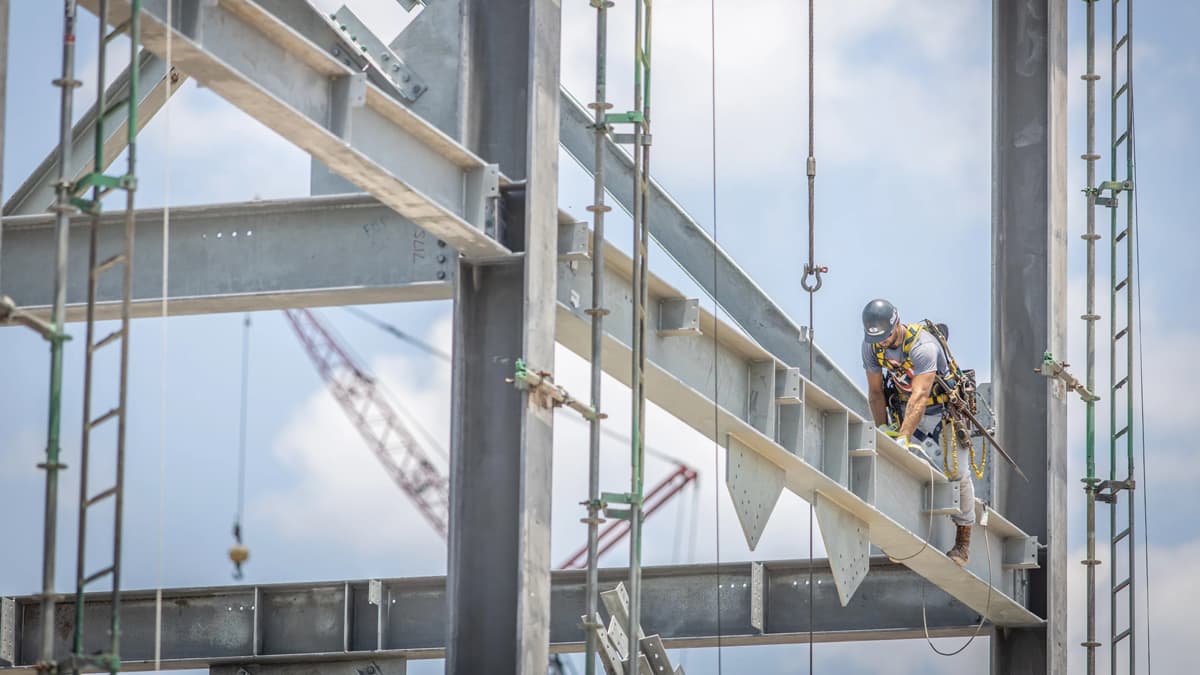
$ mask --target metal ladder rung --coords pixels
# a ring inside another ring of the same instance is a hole
[[[1128,82],[1121,85],[1118,89],[1113,96],[1114,99],[1118,98],[1123,95],[1127,93],[1129,88]]]
[[[86,507],[90,507],[117,493],[117,487],[114,486],[99,493],[88,499],[86,503]]]
[[[1128,333],[1129,329],[1128,327],[1123,328],[1114,335],[1113,340],[1119,340],[1125,336]]]
[[[1113,538],[1112,543],[1115,544],[1126,538],[1130,535],[1130,528],[1126,528]]]
[[[124,336],[125,330],[123,327],[114,331],[99,341],[92,345],[91,350],[93,353]]]
[[[110,269],[123,262],[126,257],[124,253],[118,253],[108,258],[97,265],[95,272],[96,276]]]
[[[1115,586],[1112,590],[1112,594],[1115,595],[1131,585],[1131,579],[1127,578]]]
[[[1119,439],[1120,437],[1124,435],[1129,431],[1129,426],[1124,427],[1115,434],[1113,438],[1115,440]]]
[[[112,409],[90,422],[88,425],[89,430],[97,427],[120,414],[120,408],[119,406]]]
[[[1120,291],[1128,285],[1129,279],[1127,276],[1126,278],[1120,281],[1115,287],[1114,291]]]
[[[1116,140],[1113,144],[1113,148],[1116,148],[1123,144],[1128,138],[1128,132],[1126,131],[1121,134]]]
[[[1114,385],[1113,388],[1114,391],[1118,390],[1128,383],[1130,377],[1125,376]]]
[[[1115,237],[1114,242],[1119,242],[1126,237],[1128,233],[1128,229],[1124,229]]]
[[[85,578],[82,585],[86,586],[87,585],[114,572],[114,566],[109,566]]]
[[[1130,636],[1132,632],[1132,629],[1126,629],[1118,634],[1114,636],[1112,641],[1113,645],[1122,640]]]
[[[1125,34],[1120,38],[1114,46],[1113,49],[1115,51],[1120,49],[1128,43],[1129,39],[1129,34]]]

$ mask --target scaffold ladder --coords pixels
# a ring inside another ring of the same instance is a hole
[[[104,174],[104,114],[96,119],[93,169],[72,186],[72,204],[91,216],[86,313],[86,334],[80,469],[75,616],[73,643],[73,673],[96,669],[116,674],[120,669],[121,560],[130,319],[135,219],[134,215],[138,77],[137,61],[140,38],[140,0],[132,0],[130,20],[108,33],[108,0],[101,0],[99,7],[99,37],[97,69],[97,110],[106,111],[124,105],[128,106],[127,169],[123,175]],[[87,653],[84,632],[84,592],[90,585],[109,579],[109,626],[107,648]],[[130,48],[130,85],[127,100],[108,102],[104,85],[108,44],[128,30]],[[110,506],[112,510],[112,537],[111,560],[98,570],[90,571],[88,555],[89,514],[93,509]],[[107,276],[119,271],[122,275],[119,327],[96,340],[96,304],[98,288]],[[123,232],[116,250],[101,251],[101,200],[113,191],[125,192]],[[118,350],[118,386],[115,405],[96,415],[95,396],[97,357]],[[90,478],[99,441],[113,438],[111,427],[115,426],[115,439],[104,459],[114,465],[111,482],[97,492],[92,490]]]
[[[1133,144],[1134,124],[1133,113],[1132,0],[1125,0],[1123,13],[1120,0],[1112,0],[1111,99],[1111,180],[1107,185],[1111,194],[1107,204],[1111,211],[1110,397],[1110,457],[1109,478],[1100,497],[1110,505],[1110,607],[1111,625],[1110,660],[1111,673],[1120,672],[1118,654],[1127,639],[1128,673],[1136,673],[1136,569],[1134,475],[1134,240],[1135,217],[1133,195]],[[1121,490],[1129,493],[1124,501],[1117,498]],[[1120,449],[1124,449],[1125,462],[1119,463]],[[1117,610],[1123,604],[1127,605],[1127,614]],[[1121,191],[1127,193],[1125,199],[1116,198]]]

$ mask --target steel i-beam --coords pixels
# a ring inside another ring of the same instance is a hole
[[[448,614],[445,577],[414,578],[172,589],[163,590],[161,660],[163,669],[185,669],[226,664],[271,664],[357,661],[366,658],[428,659],[444,656]],[[644,569],[644,624],[660,634],[669,648],[781,644],[807,642],[810,627],[816,642],[834,642],[903,639],[924,636],[918,613],[914,611],[924,597],[930,633],[937,637],[965,636],[974,631],[979,615],[936,587],[921,589],[922,580],[902,565],[875,556],[858,598],[841,607],[827,560],[677,565]],[[0,669],[34,670],[39,640],[38,597],[0,598]],[[146,670],[154,668],[156,593],[152,590],[123,593],[122,669]],[[584,571],[555,571],[552,576],[549,643],[553,652],[579,652],[583,647],[577,625],[584,606]],[[99,646],[107,616],[106,597],[96,593],[85,597],[85,619],[89,640]],[[626,576],[623,568],[600,570],[601,587],[610,589]],[[808,625],[807,586],[810,564],[815,582],[813,626]],[[71,625],[75,609],[69,601],[56,609],[64,625]],[[71,651],[69,634],[56,642],[55,651],[65,658]]]

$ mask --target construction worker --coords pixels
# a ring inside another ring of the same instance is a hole
[[[875,424],[911,451],[933,463],[925,449],[937,451],[941,439],[945,393],[936,382],[937,374],[950,382],[954,376],[950,371],[949,359],[936,337],[928,332],[923,324],[906,325],[901,322],[897,308],[885,299],[875,299],[865,306],[862,315],[865,336],[862,348],[862,362],[867,375],[870,407]],[[975,520],[974,489],[963,446],[954,465],[959,473],[948,478],[958,480],[960,488],[960,512],[952,516],[956,529],[955,545],[946,555],[962,567],[968,562],[971,530]]]

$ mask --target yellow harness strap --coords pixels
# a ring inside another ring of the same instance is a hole
[[[912,364],[910,355],[911,349],[917,338],[924,329],[924,324],[920,323],[906,325],[905,337],[901,347],[904,358],[903,362],[898,363],[885,357],[885,350],[881,343],[876,343],[873,347],[876,359],[879,365],[890,372],[893,378],[906,377],[911,373]],[[944,392],[930,396],[926,405],[940,405],[946,403],[949,399],[948,393]],[[908,401],[908,392],[896,388],[902,401]]]

